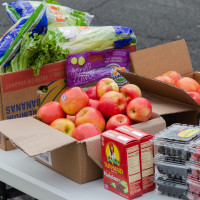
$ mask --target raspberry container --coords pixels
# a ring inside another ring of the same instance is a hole
[[[200,200],[200,195],[190,192],[188,192],[187,196],[188,200]]]
[[[190,194],[191,193],[195,193],[193,194],[199,195],[200,193],[200,180],[197,179],[191,175],[189,175],[187,179],[187,182]]]
[[[182,199],[187,199],[188,187],[186,183],[181,182],[172,180],[172,179],[164,177],[165,176],[159,176],[155,181],[155,182],[157,185],[158,191],[162,192],[165,195]]]
[[[159,133],[155,135],[153,141],[154,145],[158,147],[158,151],[159,153],[164,155],[173,161],[180,162],[188,161],[189,160],[191,156],[191,152],[190,151],[189,146],[191,142],[195,142],[200,136],[200,126],[187,125],[183,124],[173,124]]]
[[[161,154],[157,154],[154,159],[155,166],[156,166],[159,173],[162,174],[166,175],[167,177],[173,179],[171,180],[176,180],[181,182],[185,182],[187,177],[190,172],[190,166],[185,164],[185,162],[175,162],[170,159],[167,157]]]

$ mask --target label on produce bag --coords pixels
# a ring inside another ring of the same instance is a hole
[[[94,52],[89,52],[76,54],[68,56],[66,65],[67,77],[67,83],[69,87],[84,85],[92,83],[97,81],[103,78],[110,77],[117,82],[118,85],[121,86],[127,83],[126,79],[119,74],[117,70],[129,71],[129,50],[127,49],[115,49],[113,50],[102,51]]]
[[[37,158],[51,166],[52,166],[51,153],[52,152],[45,152],[47,153],[40,154],[36,156]]]

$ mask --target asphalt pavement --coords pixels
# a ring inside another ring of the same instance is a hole
[[[200,59],[200,0],[194,0],[190,1],[186,0],[126,0],[120,0],[56,0],[63,5],[79,10],[86,11],[96,16],[91,24],[96,26],[117,25],[126,26],[133,29],[137,38],[137,48],[138,50],[173,41],[180,39],[185,39],[186,41],[191,58],[192,64],[195,71],[199,71]],[[4,6],[0,6],[0,35],[2,35],[9,29],[12,24],[5,11]],[[4,2],[12,2],[12,0],[0,0],[1,4]]]
[[[77,0],[56,0],[61,4],[75,9],[85,11],[95,15],[92,25],[97,26],[118,25],[132,28],[137,38],[137,48],[138,50],[162,44],[181,39],[185,39],[189,50],[194,71],[199,71],[200,59],[200,0],[141,0]],[[2,35],[13,25],[6,13],[4,6],[0,6],[0,35]],[[0,4],[7,2],[13,2],[10,0],[0,0]]]

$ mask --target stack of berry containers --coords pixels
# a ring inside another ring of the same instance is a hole
[[[188,164],[191,159],[192,154],[190,150],[190,144],[196,142],[200,137],[200,127],[196,126],[181,124],[174,124],[169,127],[154,136],[153,143],[158,149],[158,153],[154,159],[155,166],[156,166],[159,173],[155,179],[155,182],[158,186],[158,190],[164,194],[182,199],[187,199],[190,195],[192,198],[193,194],[192,192],[189,196],[188,188],[188,178],[191,172],[191,166]],[[200,189],[200,184],[199,187]]]
[[[189,188],[188,199],[191,200],[195,200],[199,199],[200,200],[200,139],[196,141],[190,143],[190,147],[191,157],[189,161],[190,162],[187,162],[188,167],[191,169],[191,173],[189,175],[187,179],[188,186]]]

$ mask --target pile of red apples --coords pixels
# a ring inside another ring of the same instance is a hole
[[[100,134],[106,130],[113,130],[120,126],[125,125],[131,125],[137,123],[146,121],[150,119],[152,112],[152,107],[150,102],[146,99],[142,97],[141,91],[139,87],[133,84],[128,84],[124,85],[120,90],[117,83],[113,79],[105,78],[98,81],[97,85],[90,88],[85,92],[84,90],[79,87],[73,87],[65,91],[62,95],[59,102],[54,101],[41,106],[37,113],[37,119],[38,119],[54,128],[59,130],[80,141]]]
[[[183,89],[184,90],[199,104],[200,104],[200,86],[198,82],[193,79],[189,77],[184,77],[182,78],[178,72],[174,71],[170,71],[160,76],[156,77],[155,79],[162,81],[167,83],[178,87]]]

